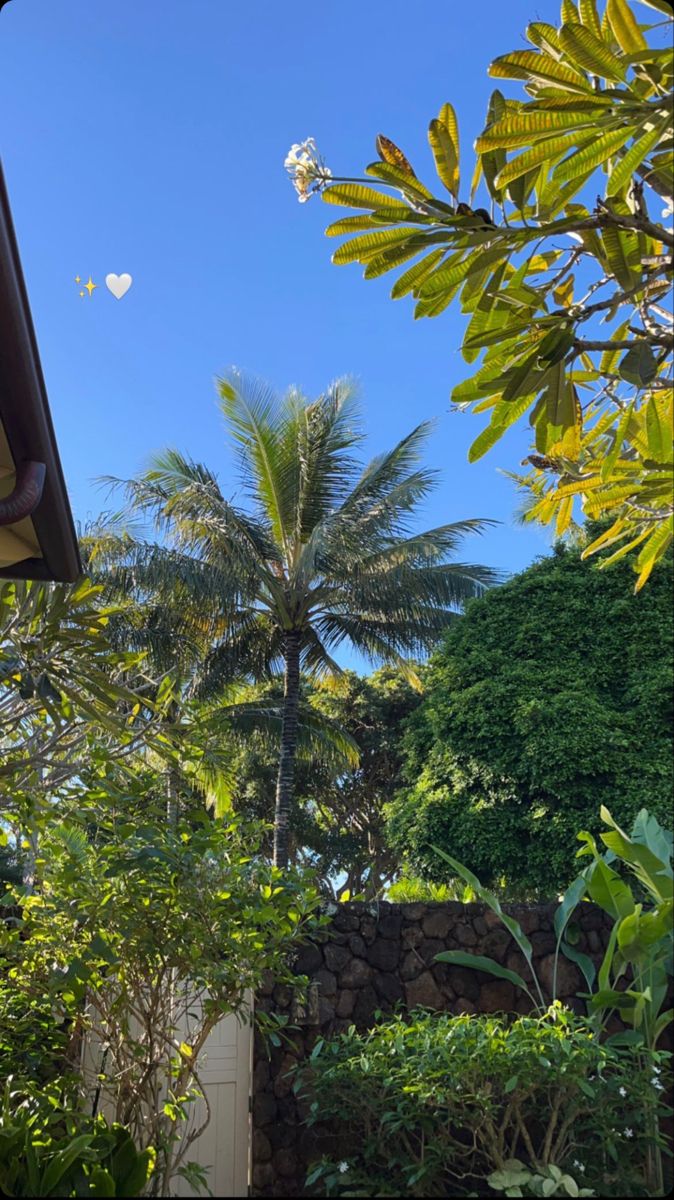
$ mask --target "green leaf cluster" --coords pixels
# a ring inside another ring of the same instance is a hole
[[[424,701],[407,725],[405,774],[408,782],[389,807],[389,836],[412,870],[441,883],[447,878],[430,846],[437,846],[461,861],[486,885],[504,887],[509,896],[551,898],[551,888],[563,890],[576,875],[576,830],[584,828],[599,835],[598,813],[603,804],[628,828],[644,806],[664,824],[669,820],[673,781],[671,681],[674,659],[674,632],[671,607],[671,567],[668,561],[646,591],[633,597],[626,586],[630,570],[624,563],[602,572],[582,561],[580,548],[562,546],[471,606],[432,658],[426,674]]]
[[[328,236],[350,235],[332,256],[335,263],[361,262],[367,279],[404,266],[392,288],[391,298],[414,297],[416,317],[435,317],[456,301],[467,318],[461,354],[478,368],[452,390],[454,406],[490,416],[468,453],[471,461],[482,457],[527,413],[534,443],[524,463],[533,469],[519,479],[531,500],[528,519],[554,523],[559,536],[572,527],[575,498],[588,517],[611,516],[611,527],[586,553],[618,547],[605,561],[632,552],[639,590],[672,541],[672,353],[674,346],[670,311],[661,305],[671,287],[674,235],[662,219],[672,208],[674,54],[640,22],[629,0],[608,0],[602,13],[594,0],[563,0],[559,27],[536,20],[525,29],[529,47],[497,56],[488,69],[492,77],[521,83],[524,99],[508,98],[498,89],[491,94],[483,132],[477,139],[469,204],[460,200],[458,120],[450,103],[430,122],[428,135],[437,174],[451,202],[433,195],[400,151],[364,168],[379,188],[337,178],[322,190],[322,201],[360,211],[327,227]],[[490,209],[472,207],[478,190],[484,189]]]
[[[507,1018],[416,1012],[386,1020],[368,1032],[359,1032],[352,1026],[342,1035],[318,1043],[296,1084],[328,1155],[309,1176],[310,1184],[328,1192],[323,1180],[330,1179],[330,1194],[405,1195],[417,1196],[483,1194],[488,1177],[516,1157],[516,1147],[526,1147],[527,1169],[546,1176],[553,1165],[577,1178],[580,1161],[583,1184],[601,1195],[635,1195],[642,1184],[647,1131],[639,1103],[650,1090],[650,1073],[622,1049],[601,1044],[586,1022],[557,1004],[540,1016]],[[629,1142],[621,1135],[627,1124],[633,1132]],[[348,1165],[340,1183],[340,1158]]]
[[[151,1146],[139,1152],[127,1130],[118,1123],[109,1124],[100,1116],[91,1116],[79,1107],[72,1080],[55,1080],[41,1090],[33,1084],[18,1085],[11,1077],[6,1082],[0,1109],[0,1189],[3,1195],[15,1197],[65,1197],[78,1196],[131,1197],[143,1194],[155,1165],[155,1151]]]

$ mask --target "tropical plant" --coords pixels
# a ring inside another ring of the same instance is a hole
[[[407,263],[391,290],[393,299],[411,294],[416,300],[415,317],[435,317],[457,297],[469,319],[462,347],[465,362],[480,366],[451,393],[455,407],[490,414],[490,422],[471,446],[470,460],[479,459],[526,412],[535,435],[526,476],[515,476],[532,497],[527,519],[554,521],[559,535],[570,527],[577,496],[587,517],[610,516],[609,527],[584,550],[587,555],[618,545],[603,566],[638,547],[635,565],[639,590],[672,539],[672,314],[662,303],[671,287],[674,232],[652,210],[672,215],[672,91],[671,6],[668,0],[642,0],[659,16],[654,25],[643,25],[628,0],[608,0],[601,15],[595,0],[562,0],[560,27],[536,19],[525,30],[530,47],[498,56],[489,67],[490,76],[522,82],[527,99],[508,98],[498,89],[490,96],[485,127],[477,141],[469,204],[460,201],[458,118],[452,105],[446,102],[429,124],[428,139],[446,199],[437,198],[419,178],[401,150],[387,137],[377,137],[378,160],[365,167],[366,179],[331,176],[311,141],[293,148],[286,162],[302,200],[319,190],[325,202],[359,211],[328,226],[327,235],[349,237],[332,256],[335,263],[362,262],[368,279]],[[470,207],[481,185],[485,187],[492,210]]]
[[[605,804],[622,825],[630,827],[643,806],[663,823],[669,823],[674,777],[671,682],[674,663],[671,556],[637,598],[629,593],[630,567],[624,562],[605,572],[582,560],[579,548],[558,544],[553,552],[467,607],[464,617],[445,636],[424,673],[424,699],[407,723],[402,783],[388,808],[388,837],[394,850],[409,863],[409,870],[439,883],[447,880],[432,846],[438,846],[467,865],[486,885],[513,899],[551,899],[550,886],[563,891],[576,875],[577,830],[600,831],[600,807]]]
[[[293,388],[280,401],[267,386],[233,373],[219,382],[223,413],[239,450],[242,479],[255,506],[251,513],[225,500],[213,472],[172,450],[156,457],[148,472],[124,486],[133,513],[151,513],[168,544],[167,548],[140,546],[142,559],[152,558],[159,586],[170,586],[177,571],[182,579],[191,571],[201,580],[203,606],[216,608],[220,628],[203,668],[200,692],[210,694],[237,679],[263,679],[283,670],[284,688],[275,810],[274,862],[286,865],[300,713],[300,670],[318,674],[339,671],[331,652],[346,640],[370,659],[393,662],[414,675],[404,656],[424,653],[453,619],[459,607],[498,578],[487,567],[447,562],[463,535],[483,529],[485,521],[471,519],[415,534],[409,529],[416,507],[435,482],[434,472],[419,466],[420,451],[429,430],[424,423],[392,449],[361,469],[353,452],[361,439],[350,386],[340,380],[312,403]]]
[[[0,1194],[13,1197],[55,1197],[74,1196],[129,1197],[142,1195],[154,1167],[155,1157],[152,1147],[138,1152],[127,1130],[118,1124],[108,1125],[101,1115],[93,1117],[79,1109],[72,1082],[55,1080],[41,1089],[26,1083],[18,1086],[11,1077],[6,1083],[0,1110]]]
[[[151,744],[161,750],[158,730],[165,699],[157,680],[146,671],[142,654],[111,644],[107,627],[117,608],[102,601],[101,588],[82,578],[75,586],[49,585],[27,582],[4,582],[0,588],[0,744],[3,760],[0,764],[0,845],[9,845],[28,882],[33,879],[40,821],[53,805],[57,791],[90,770],[93,758],[104,756],[107,764],[125,759]]]
[[[539,1171],[531,1171],[519,1159],[511,1159],[506,1162],[503,1169],[492,1173],[486,1181],[494,1191],[504,1191],[506,1196],[521,1197],[526,1195],[543,1196],[563,1195],[574,1197],[596,1195],[592,1189],[580,1187],[574,1177],[553,1164]]]
[[[643,1096],[646,1126],[652,1133],[647,1158],[647,1184],[657,1195],[663,1191],[663,1169],[658,1134],[657,1093],[664,1090],[655,1054],[662,1035],[674,1019],[674,1009],[662,1010],[672,986],[674,940],[672,925],[674,882],[672,867],[672,836],[644,809],[637,816],[630,836],[621,829],[604,806],[600,815],[610,829],[600,835],[609,853],[600,854],[594,837],[585,830],[577,835],[584,844],[578,855],[592,854],[593,861],[568,888],[553,918],[556,941],[552,982],[552,998],[556,999],[556,983],[560,950],[581,969],[590,992],[580,994],[587,1002],[588,1017],[597,1031],[605,1030],[614,1012],[631,1028],[611,1035],[611,1043],[629,1046],[645,1071],[651,1066],[651,1092]],[[487,957],[456,951],[443,951],[436,956],[437,961],[476,968],[506,979],[525,992],[540,1013],[547,1003],[533,964],[531,943],[516,920],[504,913],[497,898],[487,891],[470,871],[442,851],[438,851],[451,867],[497,915],[514,938],[527,963],[534,993],[520,974]],[[576,949],[566,934],[575,909],[586,896],[614,917],[614,925],[599,971],[590,957]],[[642,902],[637,902],[630,884],[612,867],[613,861],[622,864],[634,876]]]
[[[358,761],[336,769],[309,744],[304,749],[298,745],[293,804],[290,813],[290,861],[310,864],[323,891],[332,898],[345,890],[374,900],[399,869],[399,856],[386,839],[384,808],[399,782],[402,765],[402,734],[407,717],[420,705],[423,693],[413,687],[398,669],[383,668],[363,678],[351,670],[323,679],[303,678],[302,686],[308,712],[315,712],[331,727],[337,726],[352,738],[358,753]],[[237,776],[232,788],[232,805],[235,811],[265,819],[278,767],[278,749],[263,729],[241,739],[231,762]],[[282,689],[278,682],[267,685],[257,685],[250,691],[281,699]]]
[[[599,1043],[588,1023],[557,1004],[535,1017],[459,1016],[419,1011],[390,1018],[366,1032],[349,1031],[316,1045],[309,1060],[301,1065],[296,1085],[310,1126],[316,1126],[326,1156],[308,1173],[307,1184],[328,1194],[437,1196],[486,1194],[486,1182],[493,1171],[504,1172],[515,1157],[526,1159],[526,1170],[546,1177],[552,1166],[577,1178],[599,1195],[643,1195],[645,1155],[651,1135],[638,1104],[650,1090],[650,1075],[623,1050]]]
[[[403,875],[388,887],[386,899],[392,903],[439,902],[458,900],[469,903],[473,898],[472,889],[461,884],[445,883],[437,883],[418,877]]]
[[[161,810],[157,822],[149,810],[144,823],[107,810],[102,797],[88,837],[78,822],[53,822],[44,839],[44,861],[39,887],[27,896],[22,888],[10,890],[2,903],[14,905],[14,915],[0,925],[0,972],[8,985],[0,993],[0,1059],[15,1077],[17,1094],[32,1077],[31,1064],[39,1032],[54,1068],[79,1076],[82,1039],[88,1047],[79,1089],[107,1118],[126,1128],[140,1152],[154,1146],[158,1158],[150,1194],[166,1195],[174,1175],[194,1172],[188,1160],[190,1147],[211,1118],[206,1097],[206,1118],[186,1133],[183,1124],[193,1101],[203,1093],[200,1083],[203,1047],[209,1034],[225,1014],[236,1014],[241,1021],[249,1019],[252,992],[269,969],[282,981],[288,973],[284,957],[310,923],[317,896],[310,884],[289,871],[283,876],[255,853],[260,831],[250,824],[214,822],[199,808],[190,822],[167,823]]]

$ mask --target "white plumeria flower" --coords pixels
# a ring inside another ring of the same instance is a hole
[[[317,150],[314,138],[308,138],[304,142],[293,144],[284,162],[284,166],[289,172],[300,202],[306,202],[312,194],[322,189],[332,176],[332,172],[327,167],[324,160]]]
[[[632,1138],[634,1135],[633,1130],[629,1127],[628,1127],[624,1129],[624,1136],[627,1138]]]
[[[344,1173],[348,1171],[349,1167],[348,1163],[345,1160],[339,1163],[338,1169],[340,1173]]]
[[[624,1098],[627,1094],[627,1091],[623,1085],[619,1089],[619,1095]]]

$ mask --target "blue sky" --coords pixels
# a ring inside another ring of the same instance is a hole
[[[499,518],[499,529],[465,543],[465,556],[508,570],[519,570],[550,546],[547,532],[513,524],[517,496],[497,467],[514,467],[525,453],[527,430],[516,430],[479,464],[468,465],[467,449],[481,427],[481,417],[449,412],[449,392],[467,371],[458,352],[464,320],[454,309],[431,321],[413,322],[410,302],[389,300],[390,278],[364,283],[358,266],[334,268],[323,229],[339,213],[316,199],[300,206],[282,166],[289,144],[313,135],[334,173],[357,174],[374,156],[374,136],[381,131],[400,144],[423,178],[435,179],[425,129],[444,101],[451,100],[460,116],[466,193],[472,166],[470,145],[481,128],[492,83],[485,71],[491,58],[521,45],[528,20],[558,21],[558,5],[545,0],[483,0],[478,4],[344,0],[340,3],[202,0],[14,0],[0,13],[0,110],[3,115],[2,154],[53,414],[75,517],[84,522],[106,505],[95,477],[133,474],[151,451],[173,444],[218,470],[225,495],[235,493],[233,469],[216,403],[213,378],[233,363],[282,387],[294,382],[313,395],[338,374],[351,373],[360,381],[370,455],[394,443],[422,418],[438,419],[428,459],[442,471],[442,482],[423,516],[428,524],[474,516]],[[118,302],[103,287],[107,272],[132,274],[132,290]],[[74,277],[99,284],[92,297],[81,298]]]

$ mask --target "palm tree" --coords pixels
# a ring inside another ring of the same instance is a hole
[[[416,509],[436,483],[436,473],[420,465],[420,454],[431,428],[421,423],[393,449],[362,467],[354,453],[362,439],[351,384],[340,379],[312,402],[293,387],[281,399],[265,384],[234,372],[218,382],[222,411],[239,451],[240,474],[251,501],[245,509],[225,499],[213,472],[171,449],[155,457],[143,475],[124,484],[131,510],[151,513],[162,542],[143,551],[144,566],[152,559],[154,571],[144,577],[199,590],[206,622],[217,612],[217,633],[199,672],[201,693],[208,694],[237,678],[258,680],[283,673],[284,687],[275,807],[274,863],[284,867],[288,860],[288,819],[292,799],[300,710],[301,673],[339,672],[333,651],[346,642],[373,662],[396,663],[415,679],[411,658],[422,656],[432,647],[466,601],[499,580],[488,567],[447,561],[465,534],[481,531],[488,521],[474,519],[448,524],[417,534],[412,527]]]

